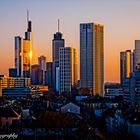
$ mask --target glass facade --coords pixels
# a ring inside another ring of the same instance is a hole
[[[81,87],[83,88],[92,89],[93,91],[93,95],[96,95],[103,96],[104,78],[104,48],[103,50],[104,42],[104,28],[102,25],[93,23],[83,23],[85,24],[80,24],[80,71]]]
[[[59,57],[60,61],[59,59],[60,76],[60,93],[65,92],[71,92],[72,86],[75,86],[77,81],[77,70],[76,55],[76,50],[73,48],[67,47],[63,48],[65,47],[61,47],[59,50]]]
[[[52,52],[53,66],[53,88],[55,91],[56,87],[56,68],[59,67],[59,49],[60,47],[64,47],[65,41],[64,43],[64,39],[62,39],[62,34],[60,32],[56,32],[58,33],[54,34],[54,38],[52,42]]]
[[[32,49],[32,38],[31,25],[31,21],[28,21],[28,28],[26,33],[25,31],[25,37],[24,39],[20,37],[19,36],[15,37],[15,67],[17,70],[17,76],[19,77],[23,76],[21,77],[28,77],[29,79],[31,70],[31,65]]]

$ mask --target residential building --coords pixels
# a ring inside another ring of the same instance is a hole
[[[76,105],[71,102],[69,103],[68,103],[62,106],[61,108],[61,112],[65,113],[69,112],[67,113],[70,113],[80,114],[80,107]]]
[[[122,95],[123,97],[123,91],[121,85],[118,83],[106,83],[105,86],[105,96],[103,97],[110,98],[116,98],[114,97],[118,96]]]

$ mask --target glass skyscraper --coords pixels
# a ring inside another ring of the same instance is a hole
[[[81,87],[87,89],[89,89],[93,91],[93,95],[96,95],[103,96],[104,90],[104,26],[100,24],[92,23],[82,23],[84,24],[80,24],[80,73]]]
[[[140,65],[140,40],[135,40],[135,44],[134,55],[134,69],[135,71],[138,70],[138,69]]]
[[[64,47],[64,43],[65,43],[63,38],[62,40],[62,34],[58,31],[55,35],[54,33],[54,38],[52,42],[52,53],[53,67],[53,88],[55,91],[56,87],[56,68],[59,67],[59,49],[60,47]]]
[[[26,33],[25,31],[25,36],[24,40],[23,38],[19,36],[15,37],[15,67],[17,71],[17,77],[28,77],[29,79],[31,70],[31,65],[32,49],[32,26],[31,21],[28,20],[28,27]]]
[[[72,88],[72,87],[76,86],[77,78],[77,69],[76,54],[76,50],[75,48],[67,47],[61,47],[59,50],[59,60],[60,76],[60,93],[65,92],[71,92]]]
[[[132,54],[131,50],[127,50],[125,51],[120,53],[120,80],[121,84],[125,84],[123,83],[127,80],[126,79],[130,78],[130,75],[133,71],[133,52]]]

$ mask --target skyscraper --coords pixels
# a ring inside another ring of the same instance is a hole
[[[59,60],[60,58],[59,62],[60,76],[60,93],[65,92],[71,92],[72,87],[76,85],[77,79],[77,69],[76,54],[76,50],[74,48],[68,47],[61,47],[59,50]]]
[[[140,40],[135,40],[135,44],[134,55],[134,70],[137,70],[140,64]]]
[[[38,59],[38,61],[40,68],[43,72],[43,78],[42,76],[43,82],[42,84],[45,85],[45,79],[46,65],[46,57],[44,56],[40,56]]]
[[[32,54],[32,25],[30,20],[29,22],[29,16],[27,11],[27,17],[28,27],[26,32],[25,33],[25,37],[24,39],[19,36],[15,37],[15,67],[17,70],[17,76],[20,77],[20,76],[25,77],[30,77],[31,60]]]
[[[53,87],[53,80],[51,79],[53,79],[52,75],[53,63],[51,62],[47,62],[46,67],[46,84],[49,88],[50,89],[54,88]]]
[[[22,38],[20,36],[16,36],[15,39],[15,67],[17,71],[17,77],[20,77],[21,76],[22,66],[22,57],[21,59],[22,55],[21,53],[22,51]]]
[[[104,26],[100,24],[92,23],[82,23],[84,24],[80,24],[80,74],[81,86],[82,88],[91,89],[93,90],[93,95],[96,95],[103,96],[104,90]]]
[[[133,52],[132,54],[131,50],[127,50],[125,51],[120,53],[120,74],[121,84],[123,84],[124,83],[126,79],[130,78],[130,75],[133,71]]]
[[[43,78],[43,70],[40,69],[40,66],[35,64],[36,65],[32,65],[31,70],[31,84],[34,85],[42,85],[43,80],[42,76]]]
[[[59,49],[60,47],[64,47],[65,45],[64,46],[65,43],[63,38],[62,40],[62,35],[59,31],[59,19],[58,22],[58,33],[57,31],[55,35],[54,33],[54,38],[52,42],[52,54],[53,68],[53,87],[55,90],[56,86],[56,67],[59,67]]]

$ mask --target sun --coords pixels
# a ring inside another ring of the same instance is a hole
[[[29,56],[31,59],[32,57],[32,51],[30,51]]]

